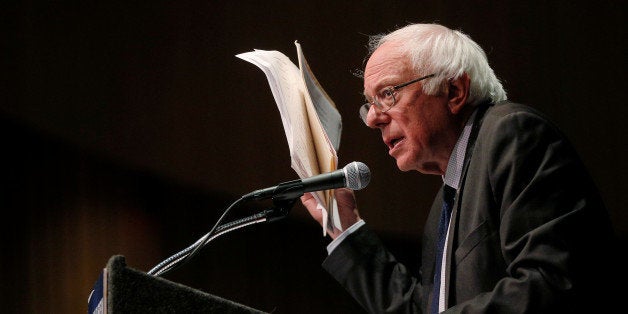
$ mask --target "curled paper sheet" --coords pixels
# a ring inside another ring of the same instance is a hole
[[[298,66],[282,53],[274,50],[270,51],[256,49],[250,52],[242,53],[235,56],[255,65],[265,73],[281,117],[290,152],[291,166],[301,179],[336,170],[338,162],[337,151],[339,147],[342,128],[341,117],[334,103],[321,86],[312,72],[306,60],[299,43],[295,41],[298,58]],[[341,229],[333,190],[312,192],[324,217],[322,223],[324,235],[330,227]]]

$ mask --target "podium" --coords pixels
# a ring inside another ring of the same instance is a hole
[[[233,313],[237,314],[266,313],[232,301],[206,293],[196,289],[158,277],[152,276],[140,271],[127,267],[125,257],[121,255],[114,255],[109,260],[99,279],[96,283],[88,301],[88,313],[219,313]]]

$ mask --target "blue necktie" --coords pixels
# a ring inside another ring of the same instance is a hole
[[[434,280],[432,299],[431,313],[438,313],[440,289],[441,269],[441,265],[447,232],[453,206],[456,190],[448,185],[443,185],[443,203],[439,225],[438,230],[438,241],[436,247],[437,251],[436,252]]]

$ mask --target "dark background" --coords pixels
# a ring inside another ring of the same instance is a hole
[[[294,41],[299,40],[314,74],[343,114],[343,132],[339,155],[340,166],[357,159],[368,164],[372,173],[371,185],[357,193],[361,214],[413,271],[418,269],[421,231],[428,209],[441,181],[439,177],[399,172],[376,131],[365,128],[356,113],[362,101],[362,82],[350,73],[363,67],[368,35],[390,31],[409,22],[437,22],[466,32],[483,47],[512,100],[529,104],[548,114],[574,143],[602,193],[625,252],[628,238],[627,183],[625,9],[621,1],[532,1],[358,1],[189,1],[116,1],[8,1],[0,14],[2,23],[0,115],[1,164],[0,207],[4,216],[1,223],[0,308],[15,313],[85,313],[91,287],[112,254],[125,255],[129,267],[146,271],[204,235],[228,205],[247,192],[296,178],[278,111],[262,70],[234,56],[254,49],[279,50],[296,62]],[[240,229],[214,241],[189,263],[166,275],[167,279],[259,309],[279,313],[345,313],[362,311],[320,266],[328,240],[322,237],[321,229],[298,203],[285,221]],[[265,205],[253,204],[239,210],[245,215]]]

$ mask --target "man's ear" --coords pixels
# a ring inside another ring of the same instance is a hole
[[[448,106],[451,113],[456,114],[460,113],[465,106],[469,95],[470,87],[470,80],[469,76],[464,72],[459,78],[449,80],[448,91]]]

